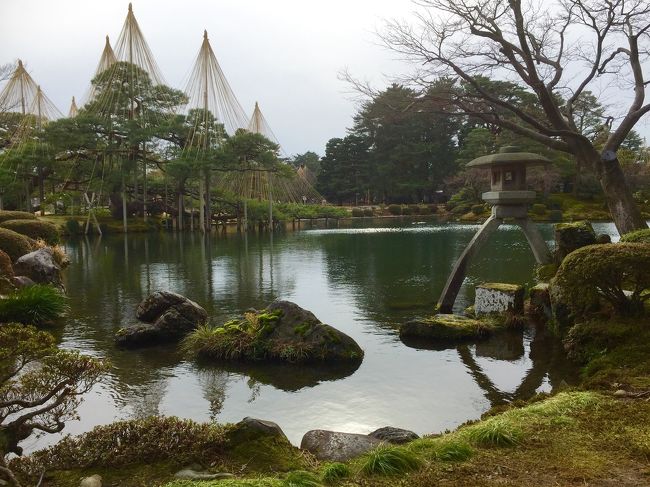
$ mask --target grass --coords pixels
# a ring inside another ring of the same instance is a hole
[[[330,463],[324,465],[322,469],[322,477],[325,484],[334,484],[338,482],[351,476],[351,471],[350,467],[346,464],[338,462]]]
[[[22,288],[8,295],[4,298],[0,298],[0,323],[5,322],[18,322],[26,324],[40,325],[52,322],[64,316],[69,309],[66,296],[50,285],[35,285]]]
[[[511,447],[519,444],[523,436],[523,434],[521,430],[507,421],[496,419],[490,419],[467,429],[467,437],[472,444],[482,447]]]
[[[474,452],[469,443],[463,439],[447,438],[425,438],[412,443],[408,446],[413,452],[419,453],[423,456],[432,460],[444,462],[462,462],[471,458]]]
[[[282,484],[283,487],[322,487],[323,485],[319,477],[315,474],[311,472],[300,470],[291,472],[287,475]]]
[[[423,462],[416,454],[406,448],[389,445],[382,445],[362,456],[360,471],[367,475],[394,475],[401,474],[416,470],[422,466]]]

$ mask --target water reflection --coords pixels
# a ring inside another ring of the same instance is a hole
[[[318,229],[274,235],[230,235],[174,234],[114,236],[67,241],[65,247],[72,261],[65,277],[73,311],[62,337],[62,345],[109,358],[115,367],[106,384],[97,388],[80,409],[81,421],[70,425],[66,432],[77,433],[114,419],[153,414],[177,415],[198,420],[239,421],[244,416],[257,416],[278,422],[295,444],[308,429],[324,428],[363,432],[390,424],[423,433],[438,432],[479,416],[488,407],[555,387],[573,376],[553,338],[535,330],[499,341],[449,349],[405,346],[396,335],[398,323],[431,312],[453,262],[475,231],[475,226],[426,224],[398,228],[399,221],[383,221],[380,228],[364,228],[367,222],[354,222],[355,228]],[[260,309],[276,298],[289,299],[312,311],[320,319],[353,337],[365,351],[364,363],[331,368],[284,365],[217,365],[207,368],[186,363],[173,346],[137,351],[120,351],[113,346],[113,335],[118,328],[133,321],[137,303],[156,289],[166,289],[188,296],[206,308],[212,322],[219,323],[251,307]],[[473,301],[473,284],[485,280],[531,283],[534,261],[522,234],[504,226],[475,259],[456,304],[460,310]],[[43,437],[33,447],[54,441],[52,437]],[[543,231],[550,238],[550,226]]]

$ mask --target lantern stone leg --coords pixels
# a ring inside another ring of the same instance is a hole
[[[528,241],[530,247],[538,264],[543,265],[552,263],[553,259],[550,251],[536,224],[528,218],[523,218],[521,219],[516,219],[516,223],[522,230]]]
[[[452,313],[453,305],[464,280],[467,266],[472,258],[488,239],[491,234],[502,224],[503,220],[492,214],[484,223],[469,243],[455,264],[446,284],[438,303],[440,313]]]

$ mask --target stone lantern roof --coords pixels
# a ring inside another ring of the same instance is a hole
[[[550,160],[543,156],[538,154],[527,152],[518,152],[518,147],[514,146],[505,146],[500,149],[498,153],[479,157],[468,163],[466,167],[473,167],[486,168],[498,166],[510,166],[514,165],[521,166],[535,166],[552,164]]]

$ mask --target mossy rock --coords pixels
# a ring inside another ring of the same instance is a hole
[[[532,313],[538,316],[543,316],[550,319],[552,315],[551,310],[550,291],[548,283],[539,283],[530,289],[530,309]]]
[[[304,468],[304,458],[299,449],[295,448],[289,441],[278,425],[272,422],[251,418],[245,418],[240,422],[231,426],[226,435],[226,453],[234,462],[246,465],[248,469],[260,472],[265,471],[273,471],[284,472],[297,469]]]
[[[443,340],[463,340],[484,338],[490,335],[494,329],[494,325],[487,322],[459,315],[449,314],[438,314],[428,318],[409,321],[400,327],[400,337],[414,337]]]
[[[35,215],[31,213],[19,211],[0,211],[0,224],[6,221],[15,220],[36,220]]]
[[[15,262],[18,258],[33,251],[36,243],[30,238],[15,231],[5,228],[0,228],[0,250],[2,250],[8,255],[12,262]]]
[[[182,347],[186,354],[195,359],[212,360],[245,360],[249,361],[274,360],[292,363],[307,362],[335,362],[348,361],[359,362],[363,357],[363,351],[351,337],[328,325],[320,322],[312,313],[291,302],[278,300],[269,305],[265,310],[246,313],[243,317],[231,320],[219,327],[202,326],[187,336],[183,342]]]
[[[57,245],[60,241],[60,235],[56,226],[48,222],[25,219],[23,220],[12,220],[0,223],[0,227],[6,228],[36,240],[37,239],[42,239],[49,245]]]
[[[591,224],[587,221],[578,221],[580,222],[560,223],[555,225],[556,259],[558,264],[562,262],[567,255],[576,250],[586,246],[596,244],[596,235]]]

